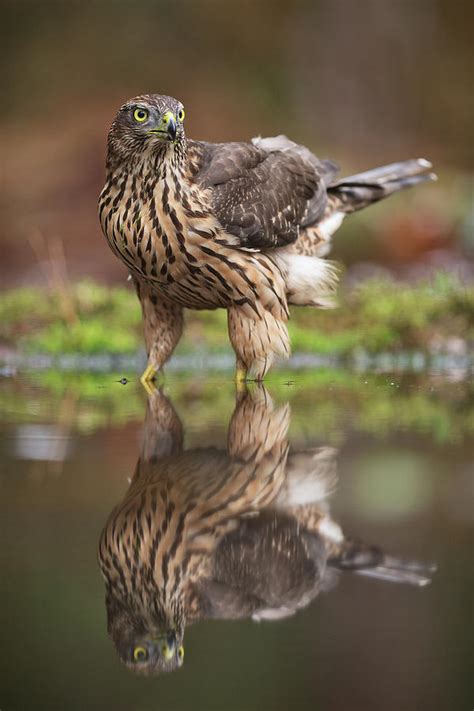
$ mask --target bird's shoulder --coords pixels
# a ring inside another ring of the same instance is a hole
[[[192,141],[187,145],[193,168],[193,178],[203,187],[218,186],[241,177],[248,171],[252,170],[265,161],[266,153],[250,143],[242,142],[212,143],[201,141]]]
[[[188,141],[188,147],[193,167],[193,178],[204,187],[223,185],[229,181],[256,176],[274,177],[274,169],[292,173],[298,177],[301,183],[307,182],[313,188],[320,178],[329,185],[330,180],[338,171],[338,167],[334,162],[326,160],[321,161],[307,148],[292,141],[284,135],[269,138],[255,137],[249,142],[233,142],[215,143],[200,141]]]

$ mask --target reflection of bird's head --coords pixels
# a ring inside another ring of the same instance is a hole
[[[126,102],[119,110],[113,122],[109,133],[108,144],[108,158],[109,164],[114,164],[129,160],[139,159],[143,153],[161,151],[171,145],[179,147],[185,137],[183,124],[185,115],[183,105],[179,101],[171,97],[158,95],[140,95]]]
[[[163,615],[158,611],[156,623],[149,618],[151,611],[145,616],[133,607],[109,594],[106,600],[109,633],[112,638],[118,654],[122,662],[129,668],[135,672],[146,675],[152,675],[175,670],[182,666],[184,658],[184,649],[183,645],[184,625],[177,619],[178,626],[174,626],[172,622],[167,623],[163,621]]]

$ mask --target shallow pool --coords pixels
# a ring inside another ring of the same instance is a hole
[[[236,393],[229,373],[173,374],[149,399],[133,374],[67,374],[50,371],[2,379],[0,507],[2,644],[0,650],[0,711],[32,709],[206,709],[443,710],[471,708],[469,631],[472,582],[472,485],[474,438],[473,380],[456,374],[385,375],[334,370],[275,371],[263,389],[251,384],[247,391]],[[413,563],[403,575],[393,574],[393,558]],[[371,571],[385,569],[383,576],[360,575],[360,568]],[[356,542],[344,549],[343,536]]]

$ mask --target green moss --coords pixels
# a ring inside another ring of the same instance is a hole
[[[445,340],[451,337],[458,337],[471,342],[474,338],[474,288],[465,286],[450,276],[439,274],[435,279],[416,285],[407,285],[387,280],[368,280],[343,297],[340,308],[334,311],[316,312],[306,309],[294,313],[294,319],[290,325],[295,350],[348,354],[359,347],[371,352],[412,348],[429,350],[434,338]]]
[[[140,307],[132,289],[120,287],[109,288],[85,279],[70,287],[66,294],[28,288],[13,289],[0,297],[1,338],[6,342],[17,345],[20,349],[30,353],[47,353],[51,354],[74,353],[94,354],[106,352],[115,353],[130,353],[136,351],[140,344],[141,334],[141,314]]]
[[[82,320],[70,325],[59,322],[48,324],[36,334],[32,334],[23,341],[28,352],[46,352],[51,354],[78,353],[97,354],[105,351],[115,353],[130,353],[137,349],[137,338],[133,331],[127,329],[121,324],[116,326],[105,333],[105,325],[102,316],[93,316],[86,320]]]
[[[453,336],[469,342],[474,341],[474,287],[465,286],[453,277],[440,273],[436,278],[416,285],[408,285],[388,280],[371,279],[347,293],[342,293],[340,307],[329,311],[294,307],[289,327],[294,351],[346,356],[360,349],[373,353],[389,350],[414,349],[429,351],[433,343],[442,343]],[[141,311],[133,289],[120,287],[111,288],[86,280],[71,286],[67,296],[28,288],[15,289],[0,296],[1,337],[3,341],[30,353],[42,352],[51,354],[72,353],[94,354],[101,353],[129,354],[142,347]],[[191,353],[197,350],[212,352],[229,351],[225,310],[187,313],[186,328],[178,352]]]

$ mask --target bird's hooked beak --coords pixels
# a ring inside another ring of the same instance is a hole
[[[161,655],[167,662],[175,658],[178,660],[178,664],[181,666],[184,655],[184,650],[181,645],[178,650],[178,644],[175,631],[171,631],[164,635],[159,637],[154,640],[158,647]]]
[[[172,111],[167,111],[163,117],[163,121],[166,121],[166,129],[169,138],[173,141],[176,139],[176,132],[178,124],[177,125],[176,117]]]
[[[175,116],[173,112],[169,111],[163,115],[163,121],[166,126],[167,135],[173,142],[176,138],[177,128],[177,121]]]
[[[171,111],[166,111],[161,117],[158,125],[150,130],[149,133],[157,135],[163,139],[167,139],[174,142],[176,138],[178,123],[175,114]]]
[[[175,635],[172,633],[160,639],[161,645],[161,652],[165,660],[169,660],[173,658],[175,654],[176,646],[176,640]]]

